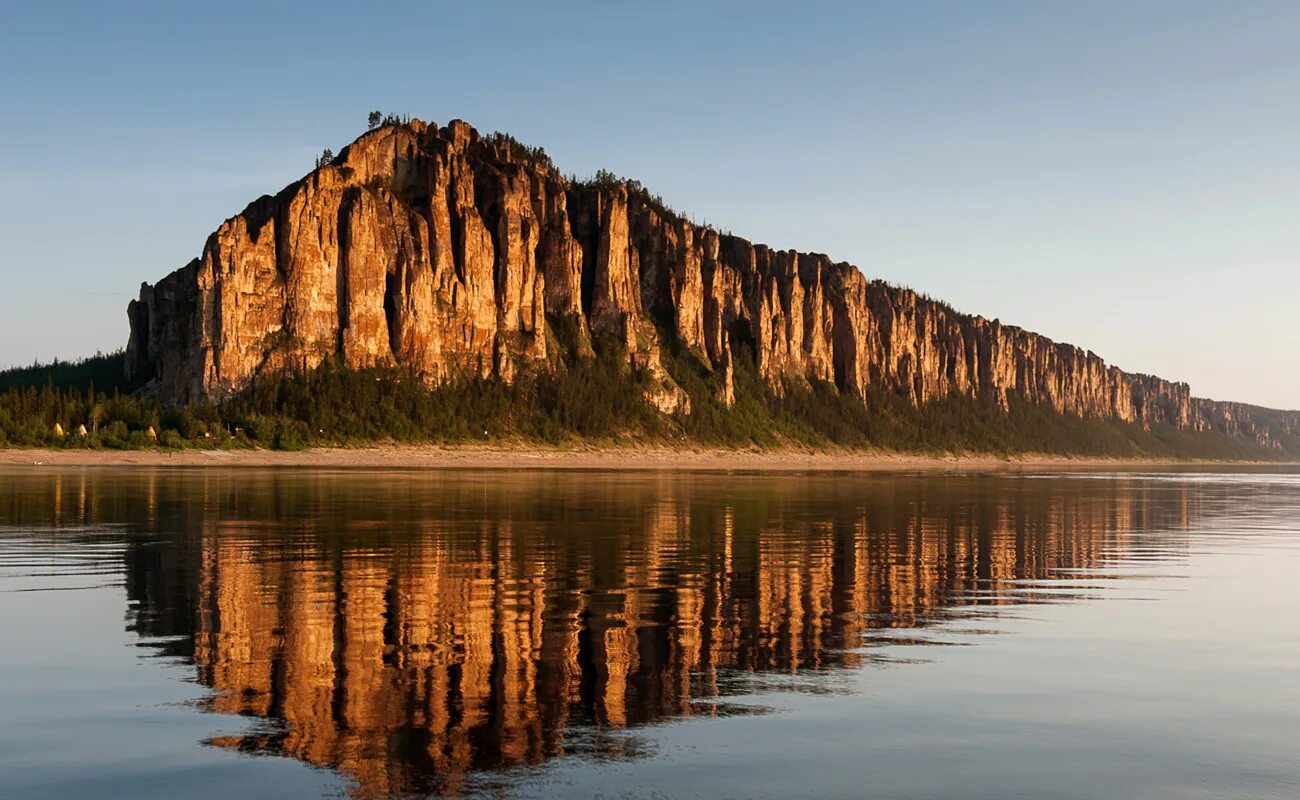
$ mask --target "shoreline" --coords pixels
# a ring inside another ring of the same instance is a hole
[[[1162,468],[1202,469],[1211,468],[1269,468],[1300,469],[1299,462],[1263,462],[1163,459],[1076,457],[1026,454],[1004,458],[990,455],[934,456],[880,452],[818,451],[798,449],[744,450],[648,446],[566,448],[537,446],[485,445],[387,445],[350,448],[336,447],[289,451],[254,449],[226,450],[92,450],[0,449],[0,467],[344,468],[349,469],[550,469],[562,470],[783,471],[988,471]]]

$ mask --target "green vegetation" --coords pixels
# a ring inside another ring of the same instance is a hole
[[[414,373],[392,368],[349,370],[331,362],[304,374],[271,376],[219,404],[166,407],[152,400],[134,398],[115,388],[107,392],[71,381],[21,386],[8,372],[0,375],[10,388],[0,393],[0,446],[106,448],[252,446],[292,449],[329,444],[355,444],[379,441],[413,442],[458,442],[517,438],[554,443],[576,438],[607,439],[625,435],[661,435],[667,423],[644,399],[646,373],[627,369],[627,355],[611,344],[599,343],[592,358],[576,359],[553,371],[522,371],[510,385],[496,378],[461,377],[432,392]]]
[[[584,358],[573,320],[554,316],[547,321],[553,352],[566,353],[542,371],[520,367],[513,383],[467,374],[432,390],[414,373],[393,367],[350,371],[331,361],[307,373],[270,376],[219,404],[171,407],[129,395],[120,352],[73,362],[58,362],[0,372],[0,446],[90,448],[264,447],[282,449],[378,442],[437,443],[522,440],[555,444],[570,442],[687,441],[730,447],[797,445],[941,454],[959,452],[1009,455],[1028,452],[1084,456],[1249,459],[1300,458],[1300,439],[1274,411],[1251,409],[1290,444],[1282,453],[1224,435],[1072,417],[1012,397],[1009,412],[974,398],[944,398],[916,408],[904,398],[883,391],[864,402],[823,382],[790,381],[779,393],[771,390],[755,369],[751,345],[739,330],[732,332],[734,405],[720,402],[721,377],[680,345],[664,352],[664,366],[691,398],[692,413],[667,417],[656,412],[644,398],[651,375],[628,367],[628,355],[611,341],[598,338]]]
[[[1252,442],[1216,433],[1198,433],[1160,424],[1147,429],[1140,425],[1067,415],[1013,396],[1005,412],[994,404],[965,396],[935,399],[918,408],[906,398],[887,391],[873,392],[865,402],[822,381],[789,381],[778,394],[770,389],[755,370],[751,348],[739,330],[733,333],[735,403],[729,409],[718,400],[721,380],[693,355],[678,348],[669,353],[667,366],[672,377],[692,396],[692,415],[675,420],[687,437],[703,443],[727,446],[798,444],[814,447],[832,446],[930,454],[976,453],[1006,456],[1019,453],[1105,457],[1152,457],[1259,460],[1300,457],[1300,437],[1290,436],[1291,448],[1280,453]]]
[[[48,364],[36,363],[29,367],[21,367],[0,371],[0,392],[23,387],[49,387],[55,389],[83,389],[93,386],[110,393],[117,391],[128,392],[136,387],[128,385],[125,379],[125,351],[119,350],[107,354],[99,353],[94,356],[74,361],[62,361],[57,359]]]
[[[407,124],[411,121],[409,115],[400,115],[392,113],[384,114],[377,110],[368,113],[368,129],[371,130],[390,125]]]
[[[484,138],[491,147],[505,149],[514,161],[551,168],[555,166],[551,158],[542,147],[525,145],[513,136],[496,130]]]
[[[640,204],[654,210],[659,217],[668,220],[681,220],[683,216],[668,206],[660,195],[652,193],[638,180],[621,177],[608,170],[599,169],[593,178],[584,179],[574,175],[569,176],[568,181],[574,189],[590,191],[612,191],[621,185],[625,187],[628,193],[629,202],[633,205]]]

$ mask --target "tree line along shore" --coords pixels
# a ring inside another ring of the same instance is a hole
[[[1300,448],[1278,450],[1221,434],[1076,417],[1013,399],[1008,410],[971,398],[942,398],[917,407],[884,391],[861,399],[816,382],[800,381],[775,392],[742,357],[736,360],[733,404],[721,403],[715,376],[691,363],[689,353],[665,353],[665,367],[691,398],[690,413],[664,415],[646,400],[646,383],[653,377],[632,367],[614,343],[598,343],[594,355],[544,371],[522,371],[509,383],[494,377],[465,377],[431,388],[411,372],[396,368],[349,369],[331,361],[311,371],[271,375],[233,396],[212,404],[166,405],[125,381],[121,352],[0,372],[0,447],[93,450],[282,450],[381,444],[446,445],[645,447],[872,452],[927,456],[983,455],[1001,458],[1019,455],[1112,459],[1204,459],[1228,461],[1288,461],[1300,458]]]

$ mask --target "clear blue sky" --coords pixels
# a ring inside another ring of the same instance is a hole
[[[1119,367],[1188,381],[1197,395],[1300,408],[1300,2],[1169,2],[505,3],[80,3],[3,1],[0,32],[0,365],[121,347],[127,338],[125,307],[141,281],[153,281],[197,255],[208,233],[252,199],[300,177],[323,147],[340,148],[364,129],[366,112],[378,108],[440,122],[459,117],[545,147],[565,171],[586,174],[603,167],[640,179],[679,209],[759,242],[825,253],[979,313],[1092,349]]]

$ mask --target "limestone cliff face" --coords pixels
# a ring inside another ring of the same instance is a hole
[[[150,286],[130,306],[129,369],[170,401],[210,401],[239,390],[263,373],[314,366],[335,355],[353,367],[396,363],[416,370],[434,383],[465,372],[511,379],[519,368],[550,365],[557,339],[548,336],[548,316],[573,320],[583,349],[592,335],[614,337],[653,378],[650,398],[663,412],[689,412],[689,399],[664,370],[660,356],[670,337],[722,377],[722,400],[730,402],[732,359],[751,352],[758,372],[779,392],[790,380],[816,379],[866,397],[869,387],[895,391],[919,404],[946,395],[972,396],[1006,407],[1014,395],[1068,414],[1245,436],[1269,447],[1277,444],[1252,407],[1193,398],[1187,385],[1109,367],[1097,355],[994,320],[957,313],[942,303],[877,280],[822,255],[775,250],[689,223],[662,210],[646,193],[616,182],[572,185],[551,164],[501,137],[483,137],[462,121],[441,127],[416,121],[365,133],[334,160],[272,197],[262,197],[211,234],[200,257]],[[1283,428],[1300,430],[1300,414],[1282,417]]]

